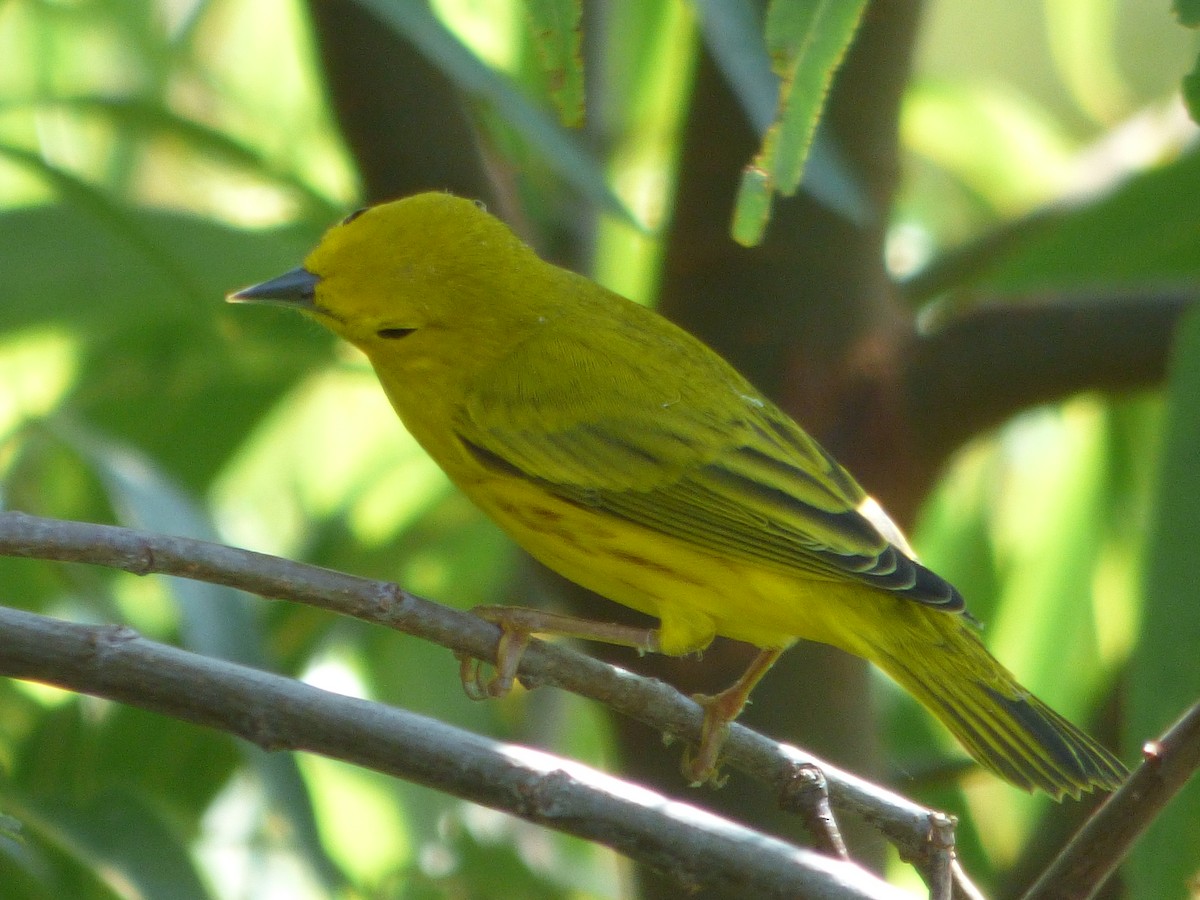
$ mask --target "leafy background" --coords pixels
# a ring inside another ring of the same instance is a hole
[[[359,203],[361,169],[339,137],[314,43],[313,10],[294,0],[155,2],[25,0],[0,4],[0,494],[6,508],[216,539],[381,578],[464,608],[546,590],[502,536],[458,496],[397,425],[362,360],[315,328],[281,313],[224,307],[225,292],[293,267],[328,224]],[[1200,276],[1200,155],[1177,93],[1197,46],[1163,3],[1074,0],[997,4],[976,0],[929,2],[901,118],[905,178],[888,226],[888,265],[931,324],[980,295],[1091,291],[1102,286],[1193,287]],[[21,682],[0,683],[0,890],[5,897],[627,897],[633,874],[607,852],[325,759],[268,755],[228,738],[116,705]],[[1074,720],[1092,724],[1129,759],[1200,694],[1200,613],[1192,561],[1200,503],[1200,317],[1182,325],[1164,394],[1082,395],[1025,412],[958,451],[919,514],[915,542],[926,560],[957,583],[988,627],[986,640],[1028,686]],[[612,4],[601,53],[588,56],[607,89],[587,99],[586,116],[605,139],[586,141],[564,128],[584,112],[577,35],[539,42],[546,24],[517,3],[360,1],[382,30],[395,29],[471,96],[487,152],[516,183],[520,227],[552,255],[573,232],[589,235],[588,272],[634,298],[653,303],[671,212],[686,109],[703,40],[717,59],[747,58],[757,19],[737,2]],[[613,729],[600,710],[571,696],[529,694],[482,706],[465,700],[450,655],[412,639],[204,585],[0,559],[0,602],[82,621],[126,621],[151,637],[258,665],[613,768]],[[1002,894],[1018,883],[1032,837],[1045,835],[1049,804],[974,774],[952,779],[955,749],[920,710],[878,678],[879,716],[894,787],[960,815],[966,868]],[[1194,785],[1151,832],[1123,874],[1129,896],[1181,897],[1200,866],[1200,799]],[[864,203],[838,152],[817,135],[803,190],[852,218]],[[760,72],[746,74],[742,105],[766,125],[774,105]],[[969,256],[987,236],[1000,236],[1005,253]],[[572,15],[570,4],[529,4],[539,16]],[[892,860],[892,876],[909,884],[913,874]]]

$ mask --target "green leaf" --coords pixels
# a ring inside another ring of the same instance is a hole
[[[582,0],[529,0],[525,5],[532,29],[539,62],[548,84],[548,92],[558,112],[560,121],[567,128],[577,128],[583,125],[585,108],[581,28]]]
[[[1183,79],[1181,87],[1185,104],[1193,121],[1200,123],[1200,57],[1198,57],[1196,64],[1191,72]],[[1191,28],[1200,28],[1200,0],[1175,0],[1174,8],[1181,25]]]
[[[0,155],[38,174],[66,200],[90,212],[100,220],[108,231],[121,237],[138,249],[143,262],[151,264],[172,281],[179,290],[197,296],[197,290],[186,272],[179,268],[171,258],[163,253],[160,243],[137,217],[130,208],[101,189],[80,178],[67,170],[50,164],[41,155],[15,146],[0,144]]]
[[[79,419],[134,443],[192,489],[201,490],[264,413],[301,374],[320,364],[329,338],[284,313],[252,315],[229,308],[221,298],[232,289],[296,266],[316,238],[317,228],[301,227],[268,233],[250,233],[187,215],[141,210],[110,202],[98,194],[95,201],[22,209],[0,215],[0,245],[11,249],[4,261],[5,300],[0,305],[0,332],[35,327],[60,331],[78,343],[76,388],[65,404]]]
[[[216,313],[224,310],[223,298],[230,290],[299,263],[321,231],[311,224],[272,232],[250,233],[191,215],[148,210],[127,205],[63,171],[46,169],[47,176],[63,179],[64,203],[0,211],[0,245],[21,250],[4,256],[5,301],[0,306],[0,331],[51,321],[63,325],[83,325],[102,334],[172,319],[177,328],[179,316],[201,314],[209,332],[216,326]],[[177,337],[182,344],[198,338],[194,328]],[[12,149],[0,146],[0,155]]]
[[[1195,197],[1200,195],[1200,153],[1194,151],[1168,164],[1140,173],[1110,192],[1084,205],[1049,210],[1019,221],[960,254],[951,254],[911,280],[907,288],[911,298],[927,299],[945,290],[975,286],[1006,293],[1100,285],[1151,283],[1163,284],[1200,279],[1200,232],[1195,225]]]
[[[516,128],[530,145],[539,149],[549,164],[579,193],[600,208],[637,227],[642,227],[636,218],[609,186],[601,167],[572,136],[534,104],[506,78],[486,65],[438,20],[424,0],[357,0],[362,7],[414,45],[418,51],[456,83],[465,93],[492,106]]]
[[[1200,0],[1174,0],[1174,10],[1182,26],[1193,28],[1200,28]]]
[[[747,166],[743,171],[740,186],[736,197],[732,233],[734,240],[746,247],[756,246],[762,240],[770,215],[774,185],[769,173],[754,166]]]
[[[1196,603],[1195,530],[1200,517],[1200,469],[1196,464],[1200,433],[1200,325],[1200,313],[1188,316],[1180,331],[1167,394],[1167,410],[1158,483],[1146,549],[1144,618],[1130,668],[1126,744],[1135,748],[1158,736],[1200,696],[1200,668],[1197,664],[1197,649],[1200,645],[1200,603]],[[1137,844],[1124,871],[1129,897],[1183,897],[1194,878],[1200,851],[1200,781],[1193,779],[1158,817]]]
[[[75,796],[65,791],[32,798],[7,790],[6,801],[25,824],[30,843],[37,843],[43,851],[57,849],[69,860],[109,886],[114,896],[169,897],[175,900],[207,900],[210,896],[196,870],[182,837],[155,809],[132,790],[107,789],[90,796]],[[49,881],[61,885],[62,868]],[[49,875],[43,866],[40,875]],[[78,880],[80,874],[66,876]]]
[[[1194,68],[1182,81],[1181,87],[1184,101],[1190,116],[1194,122],[1200,123],[1200,57]]]
[[[166,137],[177,141],[190,152],[240,169],[290,190],[304,205],[302,217],[335,220],[341,211],[300,177],[275,165],[260,152],[211,127],[178,114],[154,98],[81,95],[72,97],[0,102],[0,110],[19,110],[24,108],[40,112],[63,111],[104,118],[124,137],[150,138]]]
[[[32,805],[53,808],[66,791],[76,798],[114,790],[155,798],[155,806],[184,832],[195,833],[208,807],[227,782],[239,759],[231,737],[140,709],[75,697],[50,708],[28,702],[22,710],[14,703],[4,705],[6,715],[34,716],[20,743],[6,778],[0,778],[0,806],[23,820],[22,808]]]
[[[765,136],[773,121],[780,82],[773,71],[763,38],[763,24],[755,7],[747,0],[697,0],[705,42],[713,59],[734,92],[749,122],[760,137]],[[840,150],[818,126],[804,168],[802,187],[804,193],[856,224],[862,225],[875,219],[875,212],[858,179]],[[765,222],[756,227],[761,199],[746,198],[749,209],[735,211],[733,232],[736,240],[748,245],[759,242]],[[757,229],[761,235],[750,242],[745,239]],[[746,190],[753,192],[760,190],[759,185],[747,185]],[[751,170],[743,178],[756,178]]]
[[[778,134],[770,169],[774,174],[779,190],[785,195],[791,195],[799,184],[810,143],[834,74],[851,43],[867,0],[824,0],[811,4],[797,4],[788,0],[773,0],[767,14],[766,39],[774,70],[781,80],[779,108],[773,128]]]
[[[780,80],[779,100],[775,120],[768,130],[761,149],[750,168],[765,174],[743,179],[741,191],[760,194],[765,185],[787,196],[793,195],[799,185],[818,120],[834,74],[855,33],[867,0],[822,0],[809,4],[799,4],[785,0],[773,0],[767,14],[766,39],[773,70]],[[747,220],[741,217],[741,194],[735,204],[740,211],[735,220],[745,225]],[[744,236],[753,236],[752,228],[734,226]],[[752,208],[761,207],[761,201],[746,200]]]

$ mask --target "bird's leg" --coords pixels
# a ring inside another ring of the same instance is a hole
[[[489,679],[484,678],[480,661],[465,655],[460,655],[460,673],[466,694],[474,700],[505,696],[512,688],[522,656],[534,635],[557,635],[630,647],[641,653],[659,651],[658,629],[642,628],[614,623],[606,623],[524,607],[496,606],[482,606],[471,610],[474,614],[500,627],[501,634],[496,653],[495,675]]]
[[[693,787],[711,781],[719,787],[724,781],[716,776],[718,756],[728,734],[730,723],[736,719],[748,701],[750,693],[783,652],[783,648],[768,648],[762,650],[736,682],[726,689],[714,695],[694,694],[693,699],[705,710],[700,742],[694,751],[689,749],[685,754],[682,767],[684,775]]]

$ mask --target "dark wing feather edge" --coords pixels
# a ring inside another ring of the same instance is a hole
[[[460,435],[464,445],[488,468],[538,484],[544,490],[578,506],[603,512],[644,528],[686,539],[716,554],[764,564],[808,578],[823,579],[851,578],[876,588],[949,611],[963,610],[963,599],[952,586],[885,540],[868,520],[853,508],[833,509],[800,500],[795,493],[810,493],[812,485],[794,493],[781,487],[775,477],[767,484],[731,470],[725,462],[729,455],[670,484],[643,491],[553,483],[530,474]],[[796,479],[819,484],[808,472],[792,468]],[[754,458],[761,453],[753,448],[738,448],[733,457],[743,452]]]

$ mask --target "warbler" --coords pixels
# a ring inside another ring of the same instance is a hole
[[[299,268],[229,296],[231,301],[282,303],[305,313],[364,352],[402,423],[461,490],[530,554],[575,583],[659,620],[653,630],[598,623],[521,608],[491,607],[482,613],[504,629],[495,679],[482,687],[493,695],[510,688],[529,634],[559,632],[675,655],[700,651],[720,634],[761,648],[747,672],[726,691],[700,699],[705,711],[704,738],[685,766],[697,782],[713,775],[726,729],[777,657],[800,638],[830,644],[873,662],[922,703],[983,766],[1020,788],[1044,790],[1055,798],[1118,785],[1127,770],[1111,753],[1023,688],[987,650],[964,614],[964,600],[953,586],[920,564],[896,524],[817,442],[715,352],[658,314],[542,259],[478,204],[445,193],[424,193],[357,212],[329,230]]]

